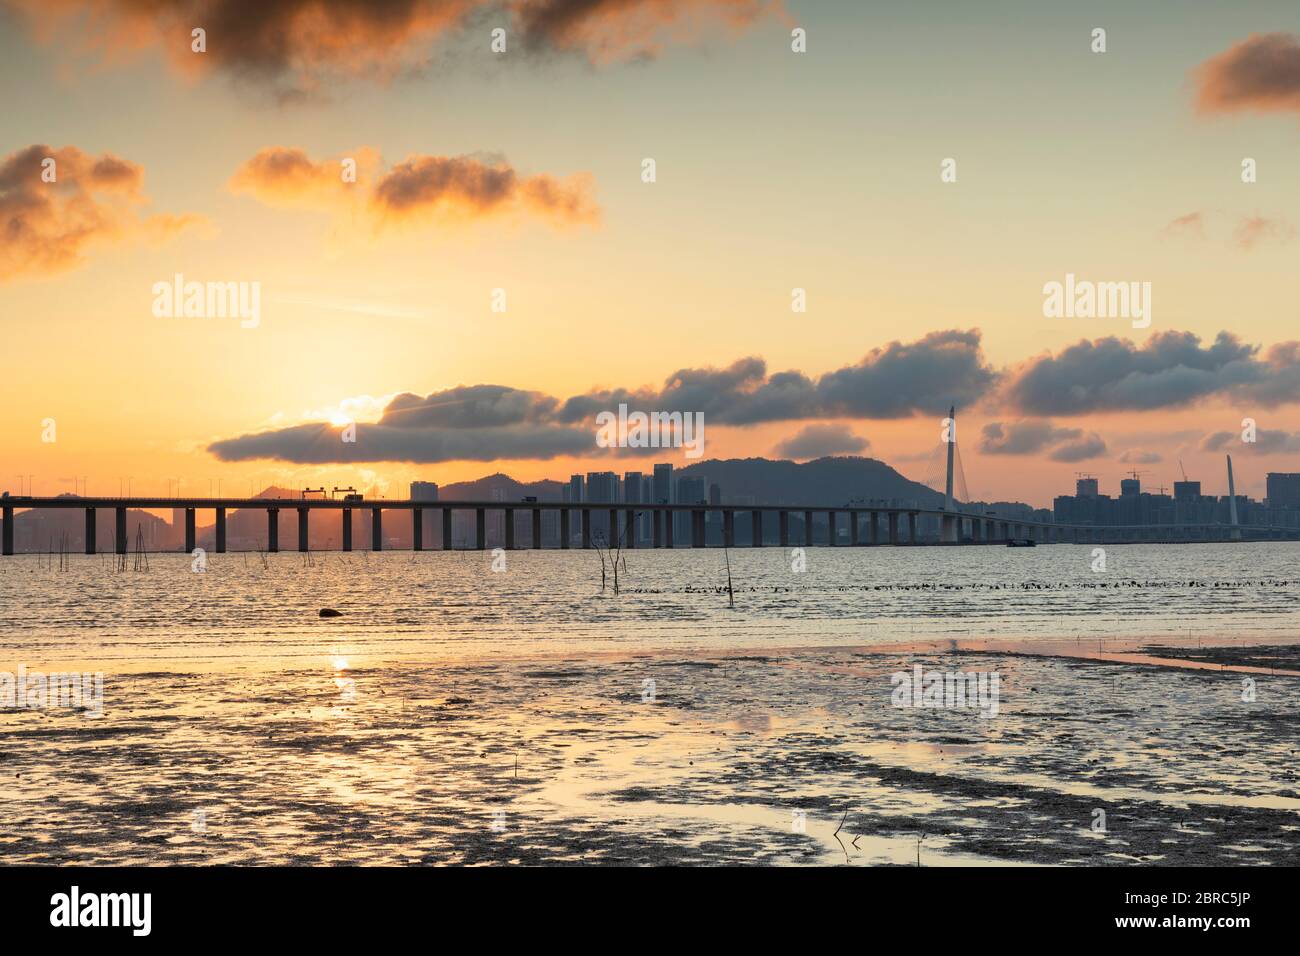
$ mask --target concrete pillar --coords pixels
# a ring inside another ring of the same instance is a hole
[[[874,545],[879,545],[879,513],[872,510],[869,514],[869,544]]]
[[[476,550],[485,550],[486,527],[485,508],[478,508],[475,510],[476,536]]]
[[[919,544],[918,535],[918,514],[915,512],[909,512],[908,516],[909,532],[909,543],[913,545]]]
[[[763,547],[763,516],[760,510],[755,509],[751,513],[751,547]]]
[[[730,510],[723,510],[723,535],[724,545],[729,548],[735,547],[734,526],[734,511]]]
[[[620,535],[618,525],[618,514],[617,509],[611,508],[608,511],[608,532],[607,547],[618,547],[620,540]]]
[[[308,552],[310,548],[309,543],[309,509],[305,507],[300,507],[297,509],[298,515],[298,552],[303,553]]]
[[[629,549],[635,549],[637,533],[635,511],[627,508],[624,512],[624,524],[623,537],[624,545]]]
[[[971,518],[971,535],[972,543],[978,544],[981,540],[981,534],[982,522],[977,518]]]
[[[565,508],[560,510],[560,537],[561,541],[560,546],[563,549],[569,549],[571,545],[570,542],[571,534],[570,521],[571,509]]]
[[[423,551],[423,510],[419,508],[412,508],[413,551]]]
[[[372,508],[372,551],[379,552],[383,550],[382,511],[379,507]]]
[[[124,556],[127,552],[127,508],[118,506],[115,510],[115,550],[117,554]],[[8,553],[12,554],[12,531],[10,531],[9,543],[10,549]],[[12,528],[12,512],[10,512],[10,520],[5,523],[7,527]]]
[[[805,545],[807,547],[813,546],[813,523],[812,519],[813,511],[804,511],[804,523]]]
[[[849,512],[850,532],[850,546],[860,546],[860,514],[857,512]]]
[[[694,548],[701,548],[705,546],[705,511],[697,509],[691,512],[692,516],[692,542],[691,546]]]
[[[85,508],[85,520],[84,549],[86,554],[96,554],[96,513],[94,508]]]
[[[504,512],[505,538],[505,550],[513,550],[515,547],[515,520],[514,509],[506,508]]]
[[[268,527],[267,548],[268,553],[274,553],[278,552],[278,508],[267,508]]]
[[[449,551],[453,549],[452,530],[453,526],[452,517],[452,510],[449,506],[442,508],[442,550]]]
[[[656,549],[663,547],[663,541],[662,528],[664,513],[662,510],[655,510],[652,514],[652,547]]]
[[[888,526],[889,544],[894,545],[899,545],[898,522],[899,515],[897,511],[888,513]]]
[[[215,509],[215,545],[216,553],[226,553],[227,547],[227,528],[226,511],[223,507]]]
[[[581,537],[583,550],[592,548],[592,532],[591,509],[584,507],[581,511]]]
[[[837,514],[834,510],[827,513],[828,521],[828,546],[834,547],[837,546]]]
[[[342,550],[350,553],[353,549],[352,531],[353,533],[352,520],[352,509],[342,509]]]
[[[184,511],[184,545],[186,554],[191,553],[195,550],[196,544],[196,528],[195,509],[187,508]]]
[[[784,548],[789,546],[789,513],[783,510],[779,512],[779,540],[780,546]]]
[[[542,509],[532,508],[531,531],[531,547],[539,550],[542,546]]]
[[[671,549],[675,547],[674,538],[674,513],[669,510],[665,510],[664,515],[664,533],[665,547]]]
[[[14,554],[14,512],[12,507],[4,506],[0,511],[0,521],[4,527],[0,531],[2,542],[0,549],[5,556]]]

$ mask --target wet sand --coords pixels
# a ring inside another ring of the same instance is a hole
[[[1300,644],[1197,640],[1178,641],[934,641],[902,646],[783,648],[716,653],[611,653],[473,660],[321,661],[320,665],[225,672],[161,670],[107,675],[103,718],[70,712],[0,710],[0,863],[169,864],[862,864],[921,865],[1082,864],[1300,864],[1300,677]],[[974,710],[891,707],[891,673],[925,668],[997,672],[1002,678],[998,717],[982,720]],[[1243,701],[1244,680],[1253,681],[1254,701]]]

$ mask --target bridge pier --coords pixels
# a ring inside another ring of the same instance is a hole
[[[542,514],[541,509],[532,508],[531,535],[531,545],[533,549],[540,549],[542,546]]]
[[[2,542],[0,546],[0,553],[6,556],[14,555],[14,512],[12,507],[7,505],[0,509],[0,522],[4,526],[0,530],[0,538]]]
[[[185,552],[188,554],[193,552],[196,547],[196,524],[195,509],[187,507],[184,511],[184,526]]]
[[[515,550],[515,519],[514,510],[510,508],[503,509],[504,518],[505,550]]]
[[[383,551],[382,511],[379,507],[372,508],[372,551],[379,552]]]
[[[919,545],[918,528],[918,514],[915,512],[908,512],[909,538],[910,545]]]
[[[981,522],[976,518],[970,518],[971,534],[971,538],[972,544],[977,544],[981,543]]]
[[[485,550],[486,528],[485,508],[477,508],[475,511],[475,548],[480,551]]]
[[[654,510],[651,514],[651,545],[653,549],[659,549],[663,547],[663,534],[662,521],[664,512],[660,510]]]
[[[814,543],[813,530],[813,511],[804,511],[804,523],[805,547],[812,547]]]
[[[227,547],[227,526],[226,509],[218,507],[215,511],[215,549],[217,554],[226,553]]]
[[[891,511],[888,515],[888,526],[889,544],[895,546],[899,544],[898,522],[899,514]]]
[[[633,509],[625,509],[624,514],[624,524],[623,537],[627,547],[635,550],[637,533],[635,517],[635,513]]]
[[[834,547],[837,545],[837,513],[834,511],[827,511],[828,525],[828,547]]]
[[[268,536],[267,534],[268,545],[267,549],[268,553],[278,553],[278,508],[267,508],[268,528]]]
[[[412,508],[412,517],[413,551],[421,551],[424,549],[423,544],[423,510],[420,508]]]
[[[570,549],[571,545],[571,536],[570,521],[571,509],[561,509],[560,516],[560,549]]]
[[[309,551],[309,509],[304,507],[297,508],[298,520],[298,552],[305,553]]]
[[[751,512],[751,547],[763,547],[763,513],[756,509]]]
[[[692,548],[704,548],[706,543],[705,530],[705,511],[697,509],[691,512],[692,516]]]
[[[115,510],[115,552],[119,555],[125,555],[127,551],[127,508],[118,506]],[[12,554],[12,535],[9,540]],[[12,527],[11,522],[7,522],[8,527]]]
[[[442,508],[442,525],[441,529],[442,539],[442,548],[445,552],[453,550],[452,529],[453,531],[452,510],[449,506]]]
[[[778,515],[779,521],[779,545],[784,548],[789,546],[789,511],[781,510]]]
[[[592,533],[591,510],[587,508],[581,509],[581,540],[583,549],[591,549],[592,545]]]
[[[675,548],[673,512],[664,512],[664,539],[666,548],[671,549]]]
[[[342,550],[350,553],[353,549],[353,532],[352,509],[342,509]]]
[[[860,514],[855,511],[849,512],[850,530],[850,547],[860,546],[860,529],[859,524]]]
[[[84,550],[86,554],[91,555],[96,554],[96,513],[94,508],[85,508],[85,521]]]
[[[731,510],[723,510],[723,536],[724,546],[730,548],[735,548],[734,521],[735,513]]]

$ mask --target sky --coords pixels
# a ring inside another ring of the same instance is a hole
[[[618,406],[703,414],[708,458],[867,454],[923,480],[952,403],[970,495],[1047,506],[1082,473],[1097,474],[1106,493],[1134,468],[1148,487],[1171,486],[1183,468],[1211,494],[1227,493],[1222,454],[1233,453],[1239,490],[1262,498],[1266,471],[1300,471],[1300,298],[1296,293],[1300,183],[1300,7],[1285,2],[1098,4],[700,0],[389,0],[367,4],[214,0],[0,0],[0,318],[5,368],[0,380],[0,489],[109,494],[223,491],[347,484],[397,498],[414,478],[448,483],[502,471],[522,480],[690,463],[682,449],[645,453],[597,447],[595,415]],[[186,282],[258,284],[259,319],[160,315],[156,288],[180,274]],[[1046,316],[1044,287],[1067,277],[1150,289],[1146,316]]]

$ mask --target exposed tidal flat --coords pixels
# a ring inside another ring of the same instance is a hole
[[[766,864],[1293,864],[1300,861],[1300,544],[1108,547],[1107,572],[1092,572],[1091,547],[808,550],[806,573],[793,573],[788,549],[731,550],[735,608],[729,607],[722,551],[627,552],[618,595],[602,587],[595,552],[511,552],[501,573],[488,553],[419,554],[211,555],[204,574],[184,555],[151,555],[149,572],[114,571],[111,558],[74,556],[70,571],[29,556],[0,560],[0,669],[104,671],[104,715],[90,718],[71,709],[0,709],[0,863],[188,864],[685,863]],[[892,675],[916,667],[942,671],[995,671],[1001,678],[996,718],[963,708],[894,707]]]

